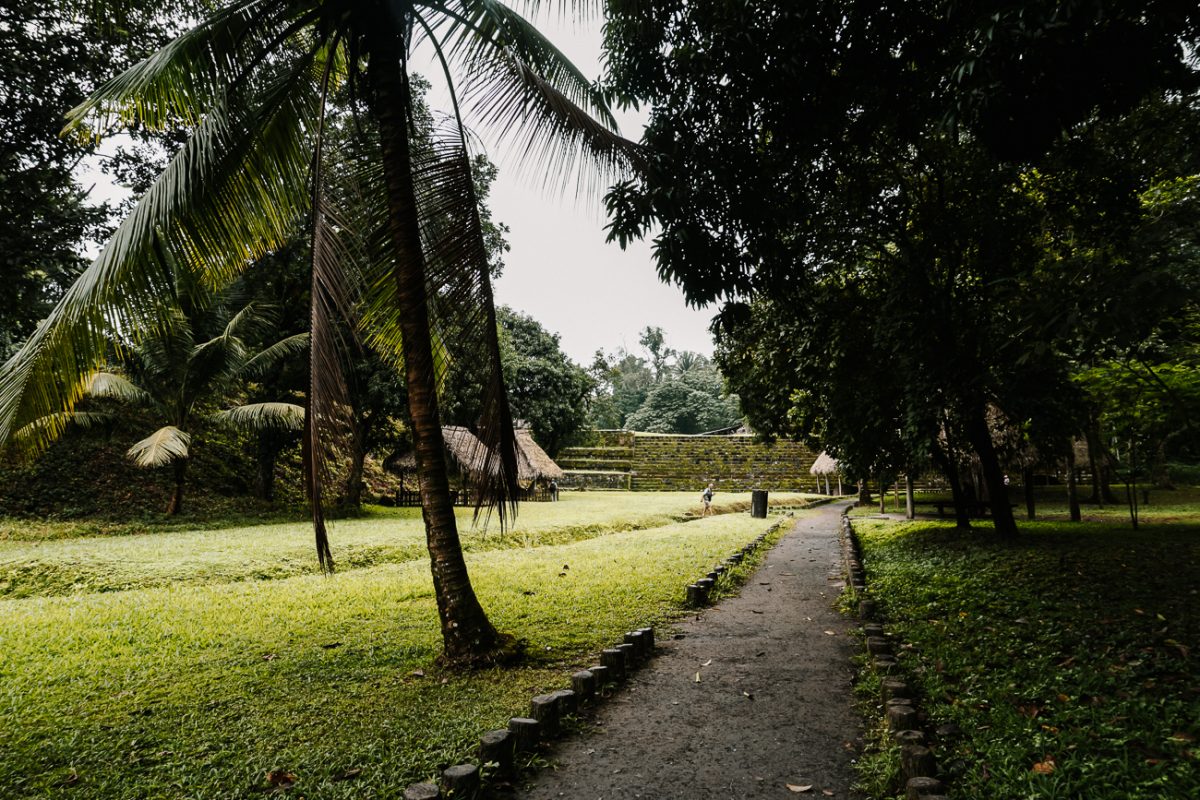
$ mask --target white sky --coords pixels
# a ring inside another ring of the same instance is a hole
[[[687,306],[679,289],[660,282],[653,264],[649,242],[635,242],[624,252],[615,244],[605,244],[603,197],[576,200],[573,190],[562,194],[542,189],[533,169],[518,174],[500,148],[490,146],[486,131],[479,131],[501,170],[489,201],[495,218],[511,227],[505,271],[495,288],[497,301],[524,312],[561,337],[562,349],[574,360],[586,366],[598,348],[611,352],[620,347],[639,352],[638,333],[649,324],[664,328],[668,347],[711,355],[713,345],[707,327],[716,309],[695,310]],[[584,27],[547,12],[532,18],[537,27],[589,77],[600,76],[601,36],[598,18]],[[638,140],[645,118],[642,113],[618,114],[622,135]]]
[[[714,311],[688,308],[680,291],[658,280],[648,242],[635,242],[624,252],[615,244],[605,244],[603,196],[577,199],[573,190],[564,192],[544,189],[536,169],[517,170],[502,148],[490,142],[486,129],[478,131],[500,171],[489,201],[495,219],[510,226],[505,271],[495,287],[496,301],[528,314],[560,338],[563,351],[585,367],[598,348],[610,353],[620,347],[639,352],[638,333],[650,324],[664,329],[667,345],[677,350],[692,350],[711,356],[712,342],[707,328]],[[600,76],[601,22],[595,19],[585,27],[546,12],[532,20],[588,77]],[[85,186],[96,182],[94,197],[98,200],[119,194],[100,171],[85,167],[80,177]],[[623,136],[638,140],[644,115],[618,114]],[[424,68],[416,67],[430,77],[434,87],[430,100],[435,109],[448,110],[449,104],[440,98],[438,74],[431,66]]]

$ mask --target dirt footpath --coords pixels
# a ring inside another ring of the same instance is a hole
[[[676,637],[660,630],[657,656],[596,711],[591,731],[558,744],[549,757],[555,768],[541,770],[518,796],[527,800],[613,800],[672,798],[738,800],[757,798],[851,798],[851,761],[860,741],[860,721],[851,706],[850,624],[831,608],[840,588],[839,517],[844,503],[803,513],[736,598],[725,600],[678,625]]]

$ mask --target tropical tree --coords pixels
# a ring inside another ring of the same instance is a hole
[[[192,133],[94,261],[0,375],[0,442],[33,418],[72,407],[82,394],[114,328],[134,336],[164,323],[160,300],[170,289],[159,268],[166,253],[183,262],[209,286],[226,284],[259,257],[286,243],[299,219],[310,216],[312,272],[311,359],[305,451],[319,559],[327,569],[333,566],[321,508],[326,439],[345,427],[337,316],[354,317],[350,261],[359,265],[365,312],[355,320],[368,341],[404,368],[435,592],[447,658],[455,662],[492,658],[503,644],[470,586],[450,500],[437,400],[438,377],[452,364],[489,363],[488,396],[477,432],[490,459],[482,492],[504,522],[517,489],[514,435],[503,384],[486,252],[472,180],[463,113],[472,113],[516,142],[550,174],[576,174],[580,191],[593,187],[586,176],[611,179],[634,149],[618,136],[601,92],[519,14],[496,0],[233,0],[164,48],[103,86],[69,114],[69,132],[91,137],[122,123],[160,129],[183,122]],[[362,198],[377,201],[347,218],[326,193],[325,117],[332,98],[346,90],[351,112],[367,120],[352,159]],[[431,50],[451,90],[454,114],[437,128],[430,147],[413,148],[412,58],[422,45]],[[39,429],[34,445],[46,443],[62,426]],[[450,75],[453,66],[462,80],[456,89]]]
[[[275,328],[272,310],[254,302],[243,302],[236,291],[226,291],[212,298],[202,288],[177,279],[176,292],[164,317],[168,322],[122,347],[114,347],[114,369],[99,369],[85,379],[84,396],[108,398],[143,409],[160,427],[130,447],[126,455],[140,468],[172,467],[174,489],[165,513],[176,515],[183,510],[186,476],[193,449],[193,426],[205,407],[218,405],[244,380],[259,377],[280,362],[303,353],[309,340],[306,333],[286,337],[260,350],[248,343]],[[299,430],[304,426],[304,407],[290,403],[273,401],[239,404],[211,415],[215,421],[239,429],[255,432]],[[72,422],[86,425],[96,418],[95,412],[69,413]]]

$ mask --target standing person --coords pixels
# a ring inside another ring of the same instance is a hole
[[[549,492],[551,501],[558,501],[558,486],[556,480],[552,478],[549,484]]]
[[[714,486],[711,482],[704,490],[702,493],[702,497],[703,507],[702,516],[706,516],[712,513],[711,507],[714,491]]]

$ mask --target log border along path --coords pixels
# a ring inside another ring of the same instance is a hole
[[[859,798],[852,790],[852,762],[861,745],[862,720],[852,706],[852,623],[832,608],[843,585],[839,533],[840,518],[845,502],[802,512],[787,534],[774,546],[739,594],[685,619],[673,635],[660,633],[657,656],[596,711],[589,729],[556,745],[549,757],[554,768],[539,771],[516,796],[525,800],[673,800],[755,800],[759,798]]]

